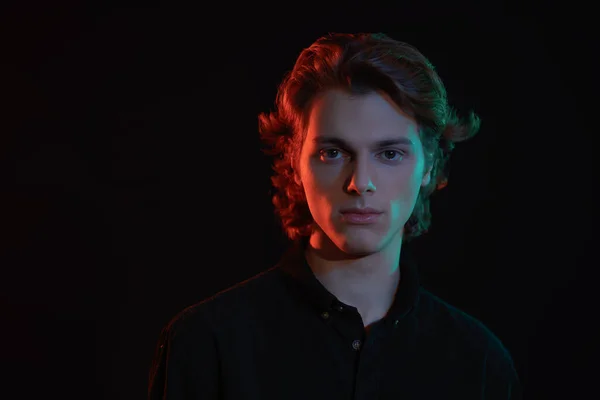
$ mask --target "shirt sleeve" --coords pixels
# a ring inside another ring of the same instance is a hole
[[[185,324],[175,321],[164,327],[159,335],[149,373],[148,400],[190,400],[194,399],[211,400],[217,400],[219,396],[219,366],[215,338],[208,326],[195,326],[193,329]]]

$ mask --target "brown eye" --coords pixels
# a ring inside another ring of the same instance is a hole
[[[324,149],[320,151],[320,153],[321,157],[330,160],[340,158],[338,157],[342,155],[341,154],[340,150],[333,148],[329,149]]]
[[[401,152],[394,150],[386,150],[381,153],[382,157],[387,161],[396,161],[402,158],[403,154]]]

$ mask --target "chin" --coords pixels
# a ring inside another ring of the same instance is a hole
[[[338,248],[343,252],[349,255],[358,256],[362,256],[372,254],[381,251],[384,246],[384,242],[383,238],[373,234],[360,234],[347,233],[338,235],[337,236],[334,241]]]

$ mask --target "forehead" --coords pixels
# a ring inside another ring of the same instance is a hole
[[[356,95],[340,90],[331,90],[323,93],[314,100],[309,116],[307,130],[307,137],[314,138],[320,136],[335,136],[357,144],[366,144],[376,140],[384,140],[405,137],[418,142],[418,126],[415,120],[395,104],[387,95],[376,92],[366,94]]]

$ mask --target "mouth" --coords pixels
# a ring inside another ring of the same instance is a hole
[[[343,221],[349,224],[364,225],[376,223],[380,218],[383,212],[375,209],[369,208],[353,208],[349,209],[345,209],[341,210],[341,215]]]

